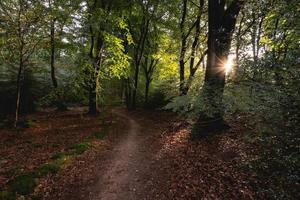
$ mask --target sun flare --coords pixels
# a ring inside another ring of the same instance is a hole
[[[231,56],[229,56],[227,60],[227,61],[224,66],[225,70],[226,75],[227,74],[230,73],[231,69],[232,71],[233,63],[233,57]]]

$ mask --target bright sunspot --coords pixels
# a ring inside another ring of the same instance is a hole
[[[225,65],[224,64],[225,69],[225,73],[227,74],[230,73],[231,69],[232,71],[233,61],[233,56],[229,56]]]

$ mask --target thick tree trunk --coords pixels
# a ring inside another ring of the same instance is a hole
[[[96,115],[98,113],[97,109],[96,92],[96,87],[91,87],[89,91],[89,109],[88,114],[92,115]]]
[[[231,3],[225,11],[226,4],[225,0],[219,1],[209,0],[209,22],[208,43],[208,47],[207,66],[205,76],[205,80],[203,88],[204,102],[208,108],[209,112],[205,112],[200,115],[198,122],[195,127],[197,128],[193,131],[197,131],[199,135],[199,131],[203,131],[203,127],[207,131],[217,129],[224,128],[223,117],[224,113],[223,98],[223,94],[225,83],[225,69],[224,64],[226,63],[228,54],[229,54],[232,34],[234,30],[237,16],[240,10],[242,3],[240,0],[236,0]]]
[[[96,45],[97,53],[98,51],[95,61],[96,59],[96,63],[94,63],[94,70],[92,83],[91,87],[89,91],[89,114],[94,115],[98,114],[97,101],[97,86],[98,76],[97,74],[99,69],[100,69],[102,62],[102,58],[104,41],[103,41],[101,33],[98,33]],[[92,53],[92,52],[93,51],[89,52]]]

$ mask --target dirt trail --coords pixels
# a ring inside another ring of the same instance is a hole
[[[112,112],[116,115],[127,121],[129,127],[127,135],[112,149],[111,157],[105,167],[104,170],[99,172],[99,180],[95,187],[95,192],[91,196],[90,200],[115,200],[120,199],[124,200],[128,199],[132,200],[137,198],[139,191],[141,177],[145,172],[148,166],[144,148],[144,143],[145,141],[142,136],[141,129],[138,123],[132,118],[126,114],[118,110]]]
[[[192,142],[189,138],[189,130],[183,120],[171,113],[158,111],[141,111],[129,112],[123,109],[115,109],[113,112],[115,125],[110,128],[110,132],[100,146],[89,150],[75,160],[61,176],[57,175],[54,179],[50,179],[49,194],[43,192],[44,200],[80,200],[152,200],[156,199],[163,200],[198,200],[205,199],[210,200],[221,199],[267,199],[265,198],[256,198],[251,185],[255,179],[254,175],[237,167],[237,163],[242,162],[245,150],[251,147],[244,146],[240,134],[246,132],[242,126],[233,127],[228,133]]]

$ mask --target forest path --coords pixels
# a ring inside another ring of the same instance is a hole
[[[149,152],[144,148],[147,148],[147,142],[142,132],[142,129],[138,122],[129,115],[124,111],[118,109],[111,112],[116,115],[128,125],[128,130],[120,130],[127,132],[125,136],[114,146],[108,158],[106,165],[103,170],[99,172],[99,178],[91,195],[90,199],[95,200],[118,200],[116,199],[129,200],[138,199],[139,193],[140,192],[139,188],[143,185],[145,185],[144,181],[143,176],[147,171],[149,164]]]
[[[148,200],[158,199],[163,200],[208,199],[206,200],[225,199],[268,199],[256,197],[251,184],[256,183],[255,174],[242,169],[236,164],[242,162],[246,151],[253,148],[244,144],[241,133],[247,133],[247,129],[234,121],[230,124],[236,125],[225,133],[196,141],[189,140],[190,131],[186,122],[172,113],[160,111],[142,110],[131,112],[121,108],[117,108],[112,111],[111,124],[104,140],[95,141],[94,146],[78,157],[61,173],[48,180],[45,189],[49,188],[49,193],[43,192],[43,200]]]

